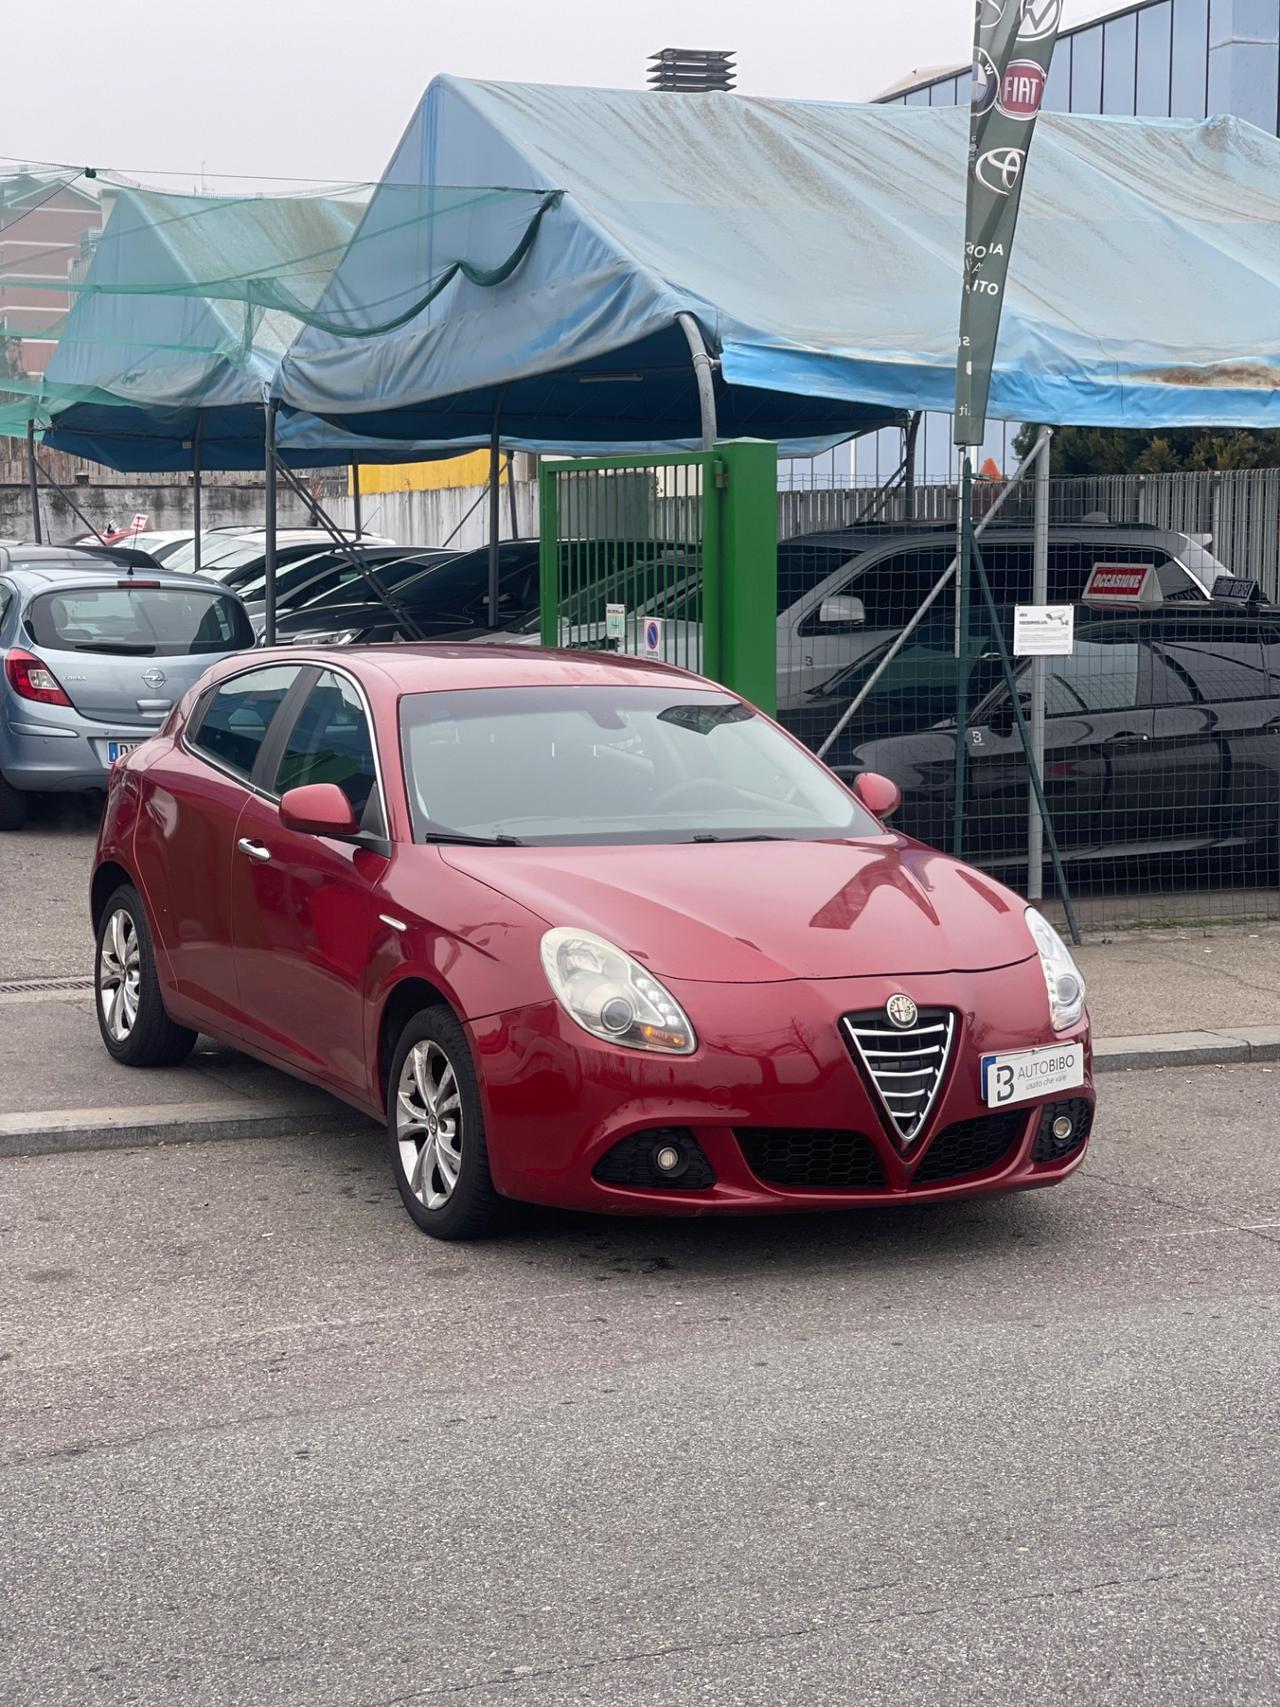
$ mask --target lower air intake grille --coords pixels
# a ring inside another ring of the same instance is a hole
[[[759,1179],[777,1186],[861,1190],[883,1189],[887,1184],[880,1158],[872,1142],[860,1133],[840,1130],[786,1129],[740,1129],[735,1133],[749,1168]]]
[[[620,1141],[610,1148],[594,1167],[593,1176],[598,1182],[619,1186],[688,1190],[705,1189],[715,1185],[715,1173],[707,1156],[687,1128],[666,1128],[643,1131]],[[677,1150],[679,1158],[675,1169],[665,1170],[658,1166],[658,1154],[669,1149]]]
[[[1039,1163],[1062,1161],[1079,1149],[1089,1135],[1093,1116],[1093,1105],[1085,1099],[1070,1099],[1045,1106],[1042,1111],[1036,1138],[1032,1150],[1032,1160]],[[1059,1118],[1065,1118],[1071,1122],[1071,1131],[1063,1138],[1054,1135],[1053,1126]]]
[[[843,1024],[853,1051],[886,1116],[889,1132],[904,1148],[915,1140],[924,1128],[939,1091],[950,1056],[956,1018],[949,1008],[915,1008],[908,1002],[908,1010],[916,1012],[914,1020],[904,1027],[891,1023],[886,1007],[844,1016]]]
[[[940,1181],[986,1170],[1003,1161],[1019,1142],[1026,1125],[1027,1112],[1015,1110],[979,1117],[952,1125],[938,1134],[922,1157],[913,1177],[913,1183],[921,1184]]]

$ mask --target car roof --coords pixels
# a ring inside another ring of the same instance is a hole
[[[402,694],[508,687],[642,685],[693,688],[729,694],[733,691],[663,662],[620,654],[594,655],[575,650],[482,643],[409,642],[379,645],[353,645],[327,648],[289,647],[259,649],[252,654],[253,662],[321,663],[345,666],[361,676],[377,677]]]
[[[105,580],[111,583],[133,581],[144,587],[157,583],[168,589],[187,590],[237,597],[235,593],[206,576],[169,571],[158,565],[130,571],[127,566],[107,561],[88,559],[82,562],[60,564],[52,562],[33,568],[17,568],[3,571],[17,587],[33,592],[55,586],[67,588],[100,586]]]

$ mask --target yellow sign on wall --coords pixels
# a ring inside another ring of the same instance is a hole
[[[384,464],[360,463],[360,483],[361,494],[373,494],[483,486],[488,479],[489,453],[486,449],[419,463]],[[509,459],[503,457],[499,481],[505,484]],[[351,489],[351,477],[349,472],[349,493]]]

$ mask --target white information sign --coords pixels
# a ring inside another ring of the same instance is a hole
[[[138,513],[133,516],[131,523],[131,531],[136,533],[146,530],[149,521],[149,517],[148,513]]]
[[[618,603],[607,603],[605,609],[605,629],[606,639],[613,641],[621,641],[625,636],[626,613],[626,605]]]
[[[1070,605],[1017,605],[1015,609],[1014,638],[1014,656],[1070,656],[1074,645],[1074,607]]]

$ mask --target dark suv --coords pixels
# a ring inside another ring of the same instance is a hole
[[[1047,659],[1044,786],[1057,838],[1065,858],[1074,863],[1245,848],[1271,872],[1280,853],[1280,608],[1175,603],[1148,612],[1079,610],[1072,655]],[[895,828],[933,845],[950,845],[956,739],[953,715],[912,733],[898,733],[907,706],[954,701],[950,635],[924,633],[893,662],[859,713],[860,741],[826,756],[846,779],[869,769],[893,777],[904,793]],[[1028,775],[1007,686],[975,691],[969,718],[964,856],[995,869],[1025,861]],[[989,678],[999,667],[989,655],[974,667]],[[1019,660],[1019,684],[1027,683],[1028,660]]]

